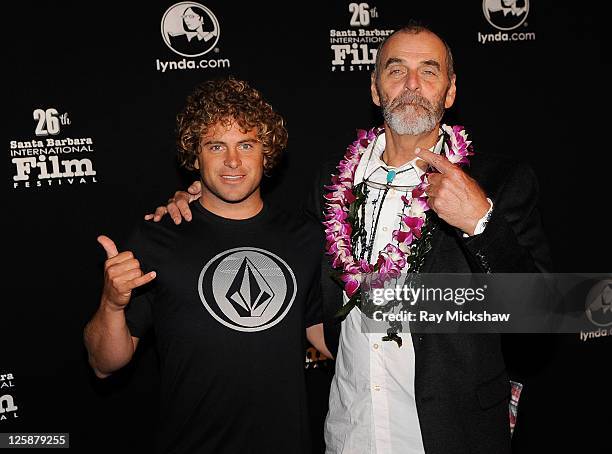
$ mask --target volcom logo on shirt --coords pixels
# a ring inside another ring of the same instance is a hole
[[[199,295],[204,306],[215,319],[227,327],[240,331],[259,331],[267,329],[280,322],[291,308],[297,291],[295,275],[285,261],[268,251],[256,248],[245,247],[228,250],[215,256],[203,267],[198,280]]]

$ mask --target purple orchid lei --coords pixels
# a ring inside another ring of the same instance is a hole
[[[336,271],[349,300],[345,307],[344,315],[359,302],[358,291],[368,276],[377,273],[374,285],[381,286],[390,279],[399,277],[404,267],[408,264],[406,271],[417,272],[410,266],[417,262],[410,255],[417,251],[428,251],[430,247],[416,248],[423,235],[423,229],[427,219],[427,213],[430,209],[425,191],[427,187],[427,177],[433,169],[429,169],[421,178],[421,184],[412,190],[412,199],[402,196],[408,214],[401,215],[400,228],[392,232],[393,239],[397,242],[397,246],[389,243],[379,253],[376,262],[372,264],[363,259],[356,259],[353,253],[352,239],[357,234],[355,206],[358,198],[354,180],[356,170],[366,149],[376,137],[384,131],[384,127],[377,127],[369,130],[358,130],[358,139],[348,146],[345,154],[337,167],[338,173],[331,177],[331,185],[325,186],[327,190],[325,208],[326,254],[331,256],[332,266]],[[472,146],[463,127],[441,125],[446,144],[444,150],[446,157],[451,163],[461,165],[469,164],[468,156],[473,155]],[[371,280],[368,285],[373,286]]]

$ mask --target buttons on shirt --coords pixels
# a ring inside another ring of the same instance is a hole
[[[381,389],[382,388],[378,385],[373,385],[373,390],[376,391],[380,391]]]
[[[374,345],[373,343],[373,349],[376,350],[379,348],[379,344],[375,343]]]
[[[383,225],[382,229],[385,233],[386,232],[388,231],[388,227],[384,226]]]

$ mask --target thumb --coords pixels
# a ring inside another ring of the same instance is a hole
[[[105,249],[107,256],[108,259],[112,258],[118,255],[118,250],[114,242],[108,237],[104,235],[99,235],[101,236],[98,236],[97,240],[102,246]]]
[[[199,196],[201,192],[201,182],[199,181],[195,181],[189,186],[188,191],[191,195],[195,195]]]

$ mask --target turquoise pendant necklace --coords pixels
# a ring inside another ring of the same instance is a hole
[[[387,172],[386,177],[386,181],[387,185],[391,185],[391,184],[396,176],[397,175],[401,173],[403,173],[409,170],[413,169],[413,166],[410,166],[407,168],[399,171],[399,172],[393,169],[385,169]]]

